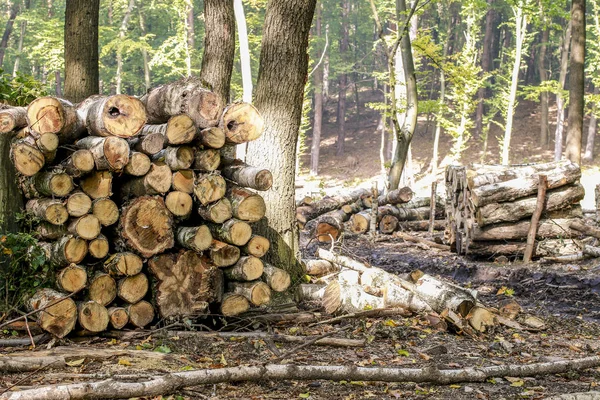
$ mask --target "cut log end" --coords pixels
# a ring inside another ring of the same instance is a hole
[[[289,288],[291,283],[291,279],[290,274],[286,271],[268,264],[264,268],[263,276],[265,281],[275,292],[284,292]]]
[[[149,282],[147,277],[144,273],[139,273],[139,274],[127,277],[119,280],[117,288],[117,294],[119,298],[126,302],[131,303],[136,303],[140,301],[145,296],[148,291],[149,287]]]
[[[219,175],[198,175],[194,190],[194,194],[197,200],[204,206],[217,201],[224,197],[226,192],[226,181]]]
[[[126,309],[122,307],[110,307],[108,311],[110,323],[113,329],[117,329],[118,330],[122,329],[126,326],[129,321],[129,316]]]
[[[44,330],[59,338],[65,337],[75,326],[77,319],[77,307],[74,301],[70,298],[65,298],[66,296],[51,289],[41,289],[36,292],[29,301],[29,306],[31,310],[36,310],[45,309],[38,313],[38,325]]]
[[[232,293],[226,293],[223,297],[220,307],[221,314],[225,316],[233,316],[238,315],[245,312],[250,308],[250,304],[248,300],[243,296],[238,294]]]
[[[261,281],[257,281],[253,282],[231,282],[230,286],[234,293],[236,293],[245,296],[253,305],[258,306],[264,305],[269,303],[271,299],[271,290],[267,284]]]
[[[262,117],[255,107],[247,103],[236,103],[227,107],[224,112],[219,127],[225,132],[227,143],[238,144],[258,139],[262,135],[264,128],[264,122]]]
[[[270,247],[270,243],[268,239],[262,236],[257,235],[253,235],[248,242],[243,248],[244,253],[254,256],[259,258],[264,256],[268,251]]]
[[[169,144],[173,145],[177,145],[189,143],[193,140],[196,135],[196,127],[192,119],[188,115],[182,114],[170,118],[167,124],[166,137]]]
[[[206,206],[202,206],[202,205],[198,207],[198,214],[204,219],[216,223],[222,223],[232,218],[233,215],[231,202],[226,198],[224,198]]]
[[[118,221],[119,217],[119,210],[117,204],[112,200],[108,198],[102,198],[94,200],[92,210],[93,214],[103,226],[108,226],[112,225]]]
[[[117,295],[117,285],[115,280],[110,275],[103,273],[97,273],[90,281],[88,289],[88,298],[102,305],[106,306],[112,302],[113,302]]]
[[[146,154],[139,152],[134,152],[130,155],[128,164],[125,166],[124,171],[126,173],[133,176],[143,176],[148,173],[152,164],[150,158]]]
[[[101,332],[107,329],[109,321],[109,315],[107,309],[102,305],[94,301],[89,301],[84,303],[80,303],[78,306],[78,321],[82,328],[91,332]]]
[[[133,97],[125,95],[115,95],[107,98],[102,103],[101,116],[103,128],[96,133],[102,136],[114,136],[122,138],[128,138],[137,135],[146,122],[146,113],[144,105],[137,99]],[[88,113],[88,120],[92,116]]]
[[[202,130],[199,135],[199,143],[203,146],[208,148],[217,149],[221,149],[225,145],[226,141],[225,134],[221,128],[215,127],[211,127]]]
[[[86,286],[87,282],[87,274],[84,268],[81,267],[74,264],[71,265],[63,269],[57,273],[57,278],[56,280],[58,288],[63,291],[69,293],[78,292]]]
[[[180,170],[173,173],[172,178],[172,190],[184,192],[189,194],[193,193],[195,177],[195,174],[193,170]]]
[[[112,195],[112,173],[108,171],[94,171],[89,175],[84,178],[80,181],[80,186],[83,191],[89,196],[94,199],[109,197]]]
[[[101,225],[98,219],[93,215],[89,214],[72,221],[69,226],[69,231],[75,235],[83,239],[90,240],[94,239],[100,234],[101,230]]]
[[[218,267],[226,267],[234,265],[238,261],[240,257],[240,250],[238,247],[230,245],[226,243],[215,240],[214,239],[209,250],[210,258],[213,264]]]
[[[27,112],[28,126],[29,124],[31,130],[39,134],[50,133],[59,134],[64,127],[67,121],[63,104],[58,99],[51,97],[42,97],[36,99],[29,104]]]
[[[129,315],[129,320],[131,324],[139,328],[143,328],[151,323],[154,318],[154,309],[152,305],[146,301],[143,300],[135,304],[129,305],[126,309]]]
[[[264,266],[261,260],[255,257],[251,256],[242,257],[238,260],[234,266],[227,268],[223,270],[225,276],[232,280],[241,281],[252,281],[258,279],[262,276],[264,270]]]
[[[181,192],[177,191],[173,191],[168,193],[165,199],[165,204],[167,208],[174,216],[182,218],[187,218],[191,214],[193,206],[193,200],[189,193]]]
[[[91,256],[97,259],[103,259],[108,255],[110,246],[107,238],[100,234],[98,237],[90,241],[88,245],[88,251]]]
[[[204,225],[194,227],[179,227],[176,235],[178,243],[182,246],[186,248],[200,252],[208,249],[212,245],[213,238],[209,228]]]
[[[44,166],[46,161],[43,153],[36,147],[24,142],[16,143],[12,146],[11,151],[12,160],[18,172],[26,176],[32,176],[38,173]]]
[[[143,260],[135,254],[128,252],[114,254],[105,261],[104,266],[105,270],[112,276],[133,276],[138,274],[142,271],[143,265]]]

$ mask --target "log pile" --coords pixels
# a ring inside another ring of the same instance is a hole
[[[379,195],[375,200],[373,193],[366,189],[358,189],[346,194],[325,197],[319,201],[315,201],[308,196],[298,203],[296,216],[299,225],[310,232],[320,242],[325,243],[337,240],[345,230],[354,234],[363,234],[373,230],[372,225],[379,233],[390,234],[399,230],[427,231],[430,225],[431,203],[431,197],[413,198],[414,194],[410,188],[405,187]],[[434,205],[434,226],[439,229],[443,229],[444,210],[442,200],[438,199]]]
[[[537,243],[534,250],[538,257],[554,257],[575,252],[580,244],[567,239],[580,237],[583,233],[572,228],[572,223],[580,223],[583,216],[579,202],[583,199],[585,192],[579,181],[581,174],[579,166],[568,161],[550,162],[551,163],[507,166],[481,166],[472,170],[461,166],[449,166],[446,171],[446,188],[447,192],[446,211],[447,219],[446,238],[452,249],[460,254],[470,254],[476,256],[501,256],[520,257],[524,254],[532,217],[537,207],[541,207],[541,216],[534,232]],[[546,176],[546,193],[543,204],[538,204],[537,197],[540,176]]]
[[[522,314],[519,305],[513,301],[498,308],[487,307],[479,301],[477,291],[459,286],[442,278],[429,275],[417,270],[401,275],[393,274],[346,256],[322,249],[317,249],[316,259],[304,260],[303,265],[312,283],[298,286],[299,298],[320,302],[326,313],[337,315],[360,315],[368,313],[384,315],[389,312],[401,315],[419,314],[425,318],[434,329],[444,330],[451,327],[459,333],[474,335],[501,324],[518,329],[539,330],[544,328],[544,323],[538,318]]]
[[[56,286],[38,291],[28,303],[32,310],[38,310],[41,328],[62,338],[78,325],[87,331],[100,332],[108,328],[121,329],[126,326],[145,327],[156,318],[165,319],[206,314],[210,306],[219,314],[234,315],[269,302],[272,291],[284,291],[290,286],[290,276],[286,271],[264,263],[261,259],[269,249],[269,240],[253,233],[251,224],[263,218],[266,209],[264,200],[256,191],[268,190],[272,183],[271,172],[220,156],[220,148],[257,139],[262,133],[264,123],[258,111],[250,104],[238,103],[223,107],[214,93],[205,89],[198,80],[188,79],[154,88],[141,99],[123,95],[91,97],[76,105],[55,97],[37,98],[26,108],[10,108],[0,112],[0,132],[14,137],[11,154],[27,204],[25,210],[37,220],[34,232],[56,272]]]

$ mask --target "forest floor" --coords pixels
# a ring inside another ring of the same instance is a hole
[[[537,315],[545,321],[546,329],[536,332],[521,331],[501,326],[476,337],[469,337],[450,331],[437,331],[420,317],[368,318],[314,326],[297,322],[267,325],[248,319],[230,321],[222,330],[259,330],[291,335],[319,335],[348,327],[334,336],[367,340],[366,346],[357,348],[316,346],[297,349],[297,344],[273,344],[261,339],[186,338],[175,336],[160,337],[156,334],[129,340],[118,340],[99,337],[75,337],[55,343],[72,348],[131,349],[130,354],[100,359],[73,355],[65,369],[44,368],[34,373],[0,374],[0,393],[8,388],[15,390],[54,384],[99,380],[92,377],[85,379],[76,375],[101,373],[156,375],[195,368],[208,368],[269,363],[281,354],[292,353],[280,362],[304,365],[345,365],[414,368],[433,366],[442,369],[529,363],[581,358],[600,354],[600,274],[600,262],[596,259],[574,264],[550,265],[476,261],[439,250],[423,248],[392,239],[373,243],[364,235],[345,238],[341,246],[341,253],[393,272],[401,273],[417,269],[444,277],[477,290],[483,304],[493,307],[510,298],[519,303],[527,313]],[[526,378],[500,377],[481,382],[446,385],[336,381],[264,381],[253,383],[226,383],[185,389],[169,399],[398,399],[542,399],[561,394],[594,391],[600,383],[600,367],[584,371]],[[335,128],[332,121],[327,122],[322,148],[321,175],[315,178],[302,175],[298,195],[329,193],[343,187],[365,184],[379,171],[379,138],[376,113],[363,110],[360,118],[350,117],[346,157],[335,158]],[[553,152],[537,147],[539,119],[535,104],[524,103],[517,109],[511,159],[516,162],[551,160]],[[430,160],[432,125],[426,134],[422,123],[413,143],[413,156],[422,178]],[[45,349],[44,344],[35,349],[0,349],[0,363],[7,353],[34,354]],[[490,139],[488,162],[497,162],[498,144],[495,130]],[[317,245],[304,235],[301,244],[305,256],[313,255]],[[475,140],[465,155],[468,162],[479,161],[478,145]],[[593,180],[592,173],[599,169],[597,163],[584,168],[585,179]],[[318,305],[303,304],[304,310],[320,312]],[[441,154],[449,149],[450,142],[443,140]],[[425,194],[430,184],[421,178]],[[150,352],[161,357],[149,357]]]

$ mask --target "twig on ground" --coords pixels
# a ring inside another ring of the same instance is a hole
[[[311,327],[324,324],[329,324],[337,322],[348,319],[353,319],[367,317],[396,316],[394,315],[406,316],[410,316],[414,314],[403,308],[382,308],[376,309],[363,311],[347,314],[313,323],[307,326]]]
[[[272,363],[276,363],[296,353],[302,349],[318,342],[321,340],[338,333],[348,330],[351,327],[349,326],[342,328],[335,331],[329,332],[322,335],[316,337],[298,346],[283,354],[274,360],[272,360]]]

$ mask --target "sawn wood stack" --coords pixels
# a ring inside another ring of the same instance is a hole
[[[251,104],[237,103],[224,107],[217,96],[195,79],[187,79],[152,89],[140,99],[124,95],[93,96],[76,105],[55,97],[38,98],[26,108],[10,108],[0,112],[0,133],[14,135],[11,154],[26,203],[26,209],[36,220],[35,234],[56,271],[56,285],[38,291],[28,303],[33,310],[48,307],[37,315],[40,327],[62,338],[78,325],[88,331],[99,332],[108,328],[145,327],[155,319],[202,315],[210,311],[232,316],[269,302],[272,290],[283,291],[291,284],[288,272],[264,263],[261,258],[269,249],[269,240],[253,233],[251,224],[263,218],[266,210],[264,199],[256,192],[270,189],[272,182],[271,172],[222,156],[220,148],[257,139],[263,133],[263,119]]]

